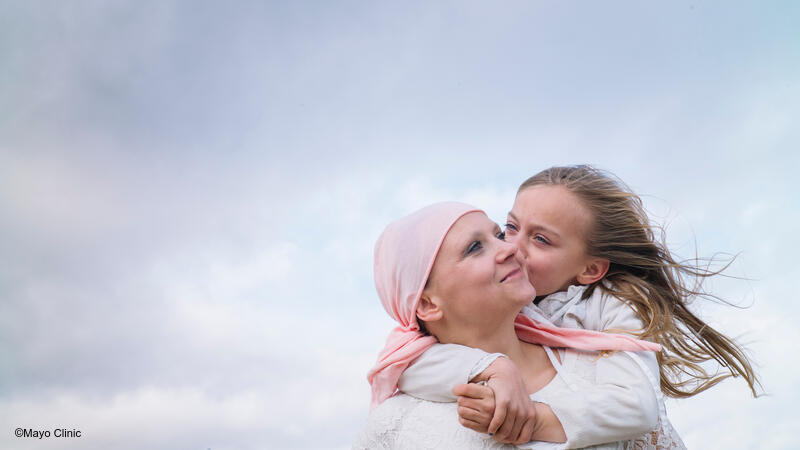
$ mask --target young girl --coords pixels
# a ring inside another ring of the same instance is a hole
[[[597,389],[590,395],[560,399],[549,404],[564,427],[568,448],[636,438],[636,448],[683,448],[682,443],[666,418],[663,394],[677,398],[692,397],[730,376],[745,378],[754,396],[758,382],[746,355],[731,339],[714,330],[689,310],[688,303],[693,297],[707,295],[696,281],[718,274],[674,260],[665,244],[657,239],[639,198],[614,177],[588,166],[552,167],[530,178],[521,185],[506,224],[506,238],[519,246],[531,282],[536,289],[538,310],[556,326],[631,334],[663,345],[661,354],[617,352],[598,360]],[[398,387],[407,394],[431,400],[453,400],[452,387],[468,381],[487,380],[494,392],[496,407],[490,423],[466,422],[471,429],[493,433],[499,442],[520,442],[518,423],[525,422],[527,395],[521,390],[518,373],[510,361],[469,348],[451,345],[435,345],[416,360],[402,376]],[[723,374],[709,373],[701,364],[713,360],[727,369]],[[456,386],[456,393],[465,394],[465,386]],[[466,396],[458,401],[470,404]]]

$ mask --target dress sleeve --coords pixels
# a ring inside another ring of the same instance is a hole
[[[551,399],[547,402],[563,426],[567,439],[567,448],[579,448],[608,442],[621,441],[637,438],[656,427],[659,413],[659,406],[652,388],[636,362],[627,354],[622,352],[602,358],[597,362],[596,385],[588,389],[572,391],[568,394]]]
[[[651,382],[652,374],[645,373],[642,367],[629,355],[622,351],[597,359],[595,384],[588,392],[578,391],[553,399],[548,403],[561,422],[567,436],[567,448],[576,448],[608,442],[632,439],[640,436],[656,427],[659,416],[659,404],[655,390],[659,387]],[[601,296],[596,292],[586,303],[582,324],[588,329],[603,330],[628,330],[635,332],[642,328],[641,322],[630,307],[613,297]],[[637,352],[648,368],[655,371],[655,379],[658,380],[658,365],[653,352]]]
[[[401,391],[412,396],[426,400],[441,402],[451,402],[456,401],[456,397],[452,392],[453,386],[467,382],[482,372],[498,357],[504,355],[497,353],[490,354],[478,349],[455,344],[435,344],[414,360],[401,376],[398,382],[398,386]]]

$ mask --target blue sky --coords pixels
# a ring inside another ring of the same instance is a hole
[[[502,221],[520,182],[548,166],[589,162],[616,173],[642,195],[655,220],[668,224],[667,241],[681,255],[739,254],[730,273],[749,280],[716,280],[711,287],[724,298],[751,307],[741,310],[699,302],[694,306],[714,325],[748,343],[769,395],[753,401],[740,380],[730,380],[697,398],[669,403],[670,417],[690,448],[791,448],[800,420],[794,411],[800,398],[794,376],[800,366],[793,344],[800,338],[795,290],[800,195],[795,183],[800,109],[800,8],[793,2],[675,2],[656,5],[637,2],[440,2],[371,3],[367,2],[238,2],[233,6],[210,2],[5,2],[0,7],[0,326],[0,420],[7,428],[80,428],[82,439],[25,441],[0,433],[3,448],[253,448],[347,448],[368,413],[366,374],[391,327],[372,285],[372,244],[387,222],[436,200],[464,200],[485,208],[495,220]]]

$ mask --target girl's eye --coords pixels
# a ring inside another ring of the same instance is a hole
[[[505,241],[505,235],[506,233],[502,231],[501,231],[497,233],[496,236],[499,240]]]
[[[548,245],[550,244],[548,240],[544,237],[540,235],[535,235],[533,239],[538,242]]]
[[[514,225],[510,223],[506,223],[505,225],[506,233],[516,232],[518,231],[515,225]]]

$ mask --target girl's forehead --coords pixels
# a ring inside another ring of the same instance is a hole
[[[585,229],[591,219],[591,214],[579,197],[572,193],[562,186],[548,186],[537,186],[528,188],[518,193],[510,215],[524,224],[539,225],[544,225],[561,228],[576,228]]]

